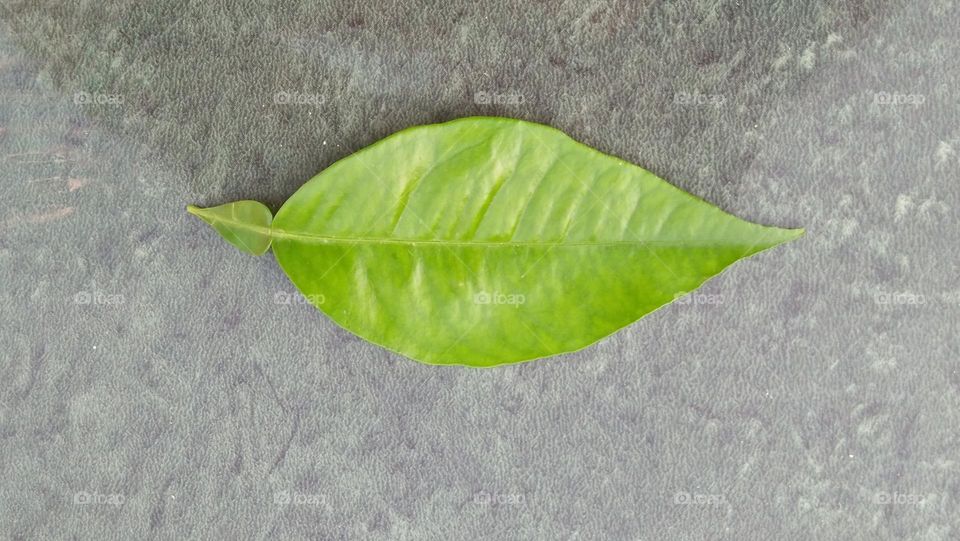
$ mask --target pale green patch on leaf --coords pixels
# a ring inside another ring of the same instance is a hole
[[[261,254],[272,245],[278,263],[303,294],[338,324],[363,338],[424,363],[487,366],[520,362],[582,349],[696,288],[735,261],[801,236],[803,231],[760,226],[740,219],[678,189],[640,167],[597,151],[548,126],[507,118],[473,117],[403,130],[333,164],[306,183],[283,205],[271,223],[269,210],[259,203],[243,201],[210,209],[191,209],[234,245],[248,253]]]

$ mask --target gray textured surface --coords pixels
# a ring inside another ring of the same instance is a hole
[[[4,0],[0,47],[0,538],[569,539],[957,539],[960,535],[960,393],[957,221],[960,192],[960,8],[954,1],[888,2],[588,2],[399,4],[392,7],[233,4],[105,3],[62,6]],[[701,290],[703,303],[670,306],[594,347],[573,355],[494,370],[423,367],[346,334],[308,305],[276,305],[275,295],[295,292],[271,257],[242,256],[182,208],[250,197],[277,206],[315,171],[399,128],[474,114],[499,114],[550,123],[591,146],[641,164],[681,187],[743,217],[768,224],[807,227],[807,237],[732,267]],[[306,105],[274,103],[278,92],[305,94]],[[477,104],[478,91],[523,103]],[[75,503],[85,492],[116,503]],[[76,104],[78,91],[106,104]]]

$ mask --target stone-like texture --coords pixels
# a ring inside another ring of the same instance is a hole
[[[960,534],[960,295],[957,242],[960,166],[960,5],[948,0],[913,2],[503,2],[278,4],[274,3],[3,2],[0,18],[0,537],[18,539],[245,538],[324,539],[956,539]],[[252,198],[277,206],[316,171],[399,128],[474,114],[497,114],[550,123],[593,147],[640,164],[687,190],[751,221],[807,229],[807,237],[732,267],[690,302],[665,308],[596,346],[566,357],[492,370],[427,367],[395,356],[342,331],[297,297],[271,256],[257,259],[241,254],[184,211],[184,205]]]

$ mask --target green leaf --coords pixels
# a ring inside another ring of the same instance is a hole
[[[284,204],[268,228],[263,212],[197,212],[233,243],[252,253],[264,252],[271,241],[277,261],[300,291],[335,322],[365,339],[424,363],[487,366],[514,363],[581,349],[614,332],[697,287],[735,261],[800,236],[803,231],[766,227],[743,221],[676,188],[646,170],[590,148],[551,127],[507,118],[474,117],[403,130],[343,159],[311,179]],[[223,214],[252,217],[250,222],[220,219]]]

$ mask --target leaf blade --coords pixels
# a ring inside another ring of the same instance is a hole
[[[326,299],[319,307],[341,326],[371,341],[425,363],[487,366],[524,361],[579,349],[613,333],[672,300],[678,291],[691,291],[735,261],[799,236],[803,231],[764,227],[743,221],[676,188],[643,169],[590,148],[549,127],[511,119],[476,117],[404,130],[338,162],[309,181],[286,202],[273,221],[273,246],[279,264],[299,289],[312,299]],[[578,292],[580,303],[565,288]]]

